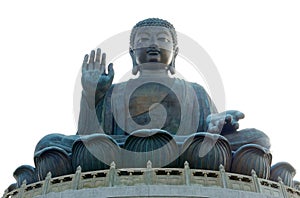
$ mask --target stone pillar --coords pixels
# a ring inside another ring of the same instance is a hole
[[[52,176],[51,172],[48,172],[48,173],[45,179],[42,190],[42,195],[43,195],[47,194],[50,186],[50,181]]]
[[[224,166],[221,164],[220,163],[219,169],[221,177],[222,187],[224,188],[228,188],[228,178],[226,174]]]
[[[112,162],[110,166],[110,169],[108,175],[108,180],[109,178],[108,185],[110,187],[112,187],[116,185],[117,174],[116,170],[116,166],[115,162]]]
[[[256,170],[252,170],[251,173],[254,184],[256,191],[256,192],[261,193],[262,193],[262,191],[260,183],[255,171]]]
[[[76,190],[79,189],[80,179],[81,181],[81,170],[82,172],[81,166],[78,166],[72,180],[72,189]]]
[[[282,177],[278,177],[278,183],[280,184],[280,188],[283,196],[285,198],[289,198],[288,194],[286,190],[286,188],[281,178]]]
[[[153,184],[153,175],[152,162],[149,160],[147,163],[147,169],[145,173],[145,182],[148,186],[149,185]]]
[[[22,183],[22,184],[19,190],[18,197],[19,198],[23,198],[25,189],[26,187],[26,181],[25,179]]]
[[[190,184],[191,177],[190,179],[191,176],[191,173],[189,165],[190,164],[186,161],[185,160],[184,167],[184,176],[185,184],[189,186]]]

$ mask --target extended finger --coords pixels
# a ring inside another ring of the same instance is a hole
[[[104,53],[102,54],[101,65],[105,66],[106,64],[106,53]]]
[[[237,120],[242,119],[245,117],[244,113],[243,113],[239,111],[237,111],[236,114]]]
[[[105,73],[106,58],[106,53],[103,53],[102,56],[100,66],[100,71],[101,73]]]
[[[101,49],[99,48],[97,48],[96,54],[96,58],[95,62],[99,62],[100,63]]]
[[[100,63],[101,49],[99,48],[97,48],[96,54],[95,61],[93,65],[93,69],[95,69],[99,70],[100,68]]]
[[[95,54],[95,50],[92,50],[90,54],[89,64],[94,63]]]
[[[233,124],[233,127],[236,131],[239,127],[239,122],[238,124],[237,122]]]
[[[83,63],[82,66],[82,71],[85,70],[89,69],[88,68],[88,63],[87,65],[89,55],[87,53],[84,57]]]
[[[239,119],[243,119],[245,117],[244,113],[241,112],[236,110],[227,110],[226,113],[232,115],[234,119],[239,120]]]
[[[225,118],[225,122],[227,123],[231,123],[233,119],[233,116],[229,114],[227,114]]]
[[[108,75],[111,79],[112,77],[113,79],[114,75],[113,62],[112,64],[111,62],[108,66]]]

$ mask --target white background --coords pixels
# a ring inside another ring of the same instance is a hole
[[[36,143],[45,135],[51,133],[76,134],[76,126],[73,110],[73,93],[76,79],[79,73],[83,56],[107,38],[131,28],[136,22],[149,17],[157,17],[169,20],[177,30],[189,36],[201,45],[212,58],[222,77],[226,95],[226,109],[236,109],[246,113],[246,118],[240,121],[240,128],[254,127],[263,131],[270,137],[272,145],[273,164],[279,161],[287,161],[300,171],[300,159],[298,154],[299,138],[299,122],[300,99],[298,86],[300,81],[299,72],[300,61],[299,57],[300,47],[300,5],[299,1],[280,0],[222,1],[170,1],[164,0],[140,1],[136,0],[124,1],[84,1],[80,3],[73,1],[13,1],[0,2],[0,92],[0,130],[1,134],[0,155],[1,159],[0,178],[0,193],[14,181],[12,174],[17,167],[24,164],[33,165],[33,154]],[[123,67],[130,71],[131,63],[128,56],[128,62],[114,66],[116,74]],[[185,69],[183,65],[177,64],[177,68]],[[184,76],[189,80],[191,76]],[[298,174],[295,179],[300,179]]]

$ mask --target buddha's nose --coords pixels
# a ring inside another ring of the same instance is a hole
[[[150,45],[149,48],[156,49],[158,48],[158,45],[154,43]]]

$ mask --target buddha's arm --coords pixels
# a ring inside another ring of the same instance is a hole
[[[78,135],[89,134],[98,132],[102,132],[102,130],[99,122],[97,118],[96,110],[95,106],[93,107],[90,97],[85,94],[83,90],[82,93],[82,94],[80,106],[80,110],[78,122],[78,129],[77,133]],[[94,98],[96,97],[91,97]]]
[[[194,83],[192,85],[194,89],[195,93],[197,97],[199,109],[199,115],[200,113],[199,120],[198,131],[207,131],[208,127],[208,122],[207,124],[206,120],[209,115],[218,113],[217,109],[214,103],[208,94],[202,86],[198,84]]]
[[[208,94],[204,89],[203,87],[199,85],[194,83],[193,86],[198,99],[199,109],[200,115],[198,131],[209,131],[207,132],[222,134],[234,132],[239,128],[239,124],[238,122],[239,120],[244,118],[244,114],[242,112],[235,110],[228,110],[220,113],[219,114],[215,105]]]
[[[108,69],[108,74],[106,74],[105,69],[105,64],[106,58],[105,54],[102,54],[102,59],[100,64],[100,57],[101,53],[100,49],[97,50],[96,59],[95,56],[95,51],[91,51],[89,63],[88,60],[89,55],[86,55],[83,62],[82,71],[82,75],[81,82],[83,87],[81,100],[77,134],[89,134],[98,132],[102,132],[101,124],[98,119],[96,110],[100,103],[102,103],[108,89],[111,87],[114,75],[114,71],[112,65],[113,64],[109,64]]]

